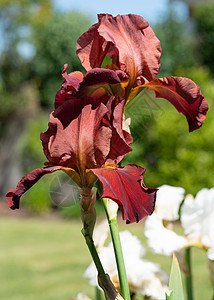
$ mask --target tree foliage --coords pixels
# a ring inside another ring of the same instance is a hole
[[[53,103],[55,93],[60,86],[60,82],[62,82],[61,73],[64,63],[69,63],[71,71],[80,69],[81,65],[76,55],[76,40],[90,25],[90,21],[88,17],[80,13],[70,13],[62,14],[54,11],[51,0],[47,0],[43,1],[39,0],[35,1],[21,0],[16,1],[8,0],[0,0],[0,20],[3,45],[1,50],[0,65],[0,89],[2,93],[9,93],[13,92],[18,93],[21,88],[23,83],[35,80],[41,93],[41,100],[43,104],[47,104]]]
[[[214,146],[213,142],[214,138],[214,112],[213,108],[214,104],[214,87],[213,82],[210,77],[209,69],[203,67],[197,68],[187,68],[189,69],[182,68],[177,71],[177,75],[187,76],[197,82],[201,87],[210,107],[208,114],[203,126],[194,132],[189,133],[186,119],[176,111],[174,107],[163,99],[156,99],[156,103],[150,103],[148,99],[142,98],[137,100],[130,109],[127,106],[127,116],[131,116],[132,120],[131,132],[133,133],[134,137],[133,151],[124,159],[124,164],[133,163],[139,164],[147,168],[145,180],[147,185],[156,187],[165,184],[180,186],[186,189],[186,193],[191,193],[195,195],[200,189],[205,187],[210,188],[214,186],[213,170],[214,160],[213,154],[214,152]],[[135,114],[136,109],[142,113]]]
[[[214,75],[214,62],[213,58],[214,48],[214,5],[212,1],[209,3],[197,5],[193,11],[193,16],[196,22],[196,27],[198,35],[198,46],[199,50],[203,63],[207,65],[211,70]]]
[[[37,27],[34,38],[36,53],[33,62],[33,67],[39,86],[41,93],[41,100],[43,104],[53,106],[54,98],[57,91],[60,87],[63,79],[61,75],[64,63],[69,63],[69,71],[79,70],[83,71],[80,61],[76,54],[76,42],[78,38],[83,32],[87,30],[90,25],[90,20],[83,14],[72,12],[74,13],[62,14],[56,14],[51,18],[41,27]]]
[[[146,185],[155,187],[164,184],[168,184],[184,187],[188,193],[196,194],[202,187],[214,187],[213,171],[214,135],[214,114],[213,110],[214,88],[209,69],[214,72],[213,52],[214,44],[214,5],[197,7],[193,12],[196,22],[197,33],[194,37],[192,30],[185,30],[190,28],[188,22],[182,23],[178,22],[172,11],[164,23],[154,26],[154,30],[161,42],[162,50],[160,77],[168,75],[186,76],[196,81],[201,87],[210,105],[207,119],[202,127],[198,130],[189,134],[186,121],[168,102],[159,99],[153,100],[152,95],[146,94],[132,101],[127,107],[126,116],[132,117],[131,130],[134,138],[133,151],[125,159],[122,164],[135,163],[147,168],[145,177]],[[76,40],[90,25],[90,20],[87,16],[75,12],[62,14],[54,11],[50,0],[43,1],[39,0],[0,0],[0,22],[2,29],[3,46],[1,50],[0,63],[0,90],[1,94],[0,105],[0,136],[6,132],[5,128],[8,122],[21,111],[21,118],[26,118],[30,114],[24,108],[37,97],[43,105],[53,108],[54,97],[62,82],[61,72],[64,64],[68,63],[70,72],[77,70],[83,70],[76,54]],[[46,128],[40,128],[45,120],[39,119],[37,121],[27,122],[25,134],[20,142],[24,146],[20,148],[23,170],[26,171],[34,167],[34,163],[43,163],[44,159],[38,133]],[[34,51],[29,58],[22,53],[24,43],[32,46]],[[200,67],[199,55],[208,68]],[[26,90],[30,90],[32,101],[29,101],[29,96]],[[47,201],[47,208],[52,204]]]
[[[30,79],[32,75],[31,62],[27,60],[25,56],[22,55],[21,50],[21,46],[28,44],[30,48],[30,37],[35,26],[38,26],[44,22],[51,16],[52,8],[50,0],[41,1],[41,0],[34,1],[22,0],[15,1],[9,0],[0,0],[0,16],[2,47],[0,61],[0,83],[1,89],[5,92],[17,91],[22,83]]]
[[[173,7],[171,7],[163,22],[154,26],[154,30],[161,43],[162,50],[161,61],[161,66],[159,76],[175,75],[175,71],[178,66],[190,67],[198,62],[198,56],[196,50],[196,43],[192,28],[189,20],[182,22],[179,21],[176,13],[173,9]]]
[[[209,104],[209,109],[208,114],[203,126],[196,131],[189,133],[186,119],[180,114],[176,110],[171,104],[162,99],[157,99],[150,93],[144,93],[128,105],[126,112],[126,116],[131,118],[131,132],[134,138],[133,151],[124,160],[124,164],[133,163],[139,164],[147,168],[145,179],[147,185],[156,187],[164,184],[168,184],[185,187],[187,193],[191,193],[196,194],[202,187],[214,187],[213,169],[214,161],[213,155],[214,151],[214,134],[213,130],[214,124],[214,86],[210,71],[213,50],[213,39],[212,34],[214,22],[212,16],[214,11],[210,8],[210,11],[206,14],[208,6],[195,10],[196,19],[200,24],[196,32],[189,30],[188,22],[181,24],[175,20],[172,10],[163,24],[156,25],[154,29],[161,42],[163,52],[161,60],[160,76],[172,75],[188,77],[196,82],[201,88]],[[202,53],[203,58],[205,51],[209,60],[207,67],[200,65],[201,60],[197,59]],[[203,47],[196,47],[200,38],[204,42]]]

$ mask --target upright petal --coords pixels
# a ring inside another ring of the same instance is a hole
[[[77,53],[84,67],[88,70],[95,67],[100,67],[103,60],[106,55],[110,57],[115,65],[119,66],[121,70],[126,72],[131,77],[131,86],[135,85],[138,79],[142,76],[149,80],[154,79],[158,73],[160,64],[160,60],[161,50],[160,43],[147,21],[145,21],[142,17],[132,14],[113,17],[112,15],[106,14],[100,14],[98,17],[98,23],[94,25],[77,40]]]
[[[128,165],[121,168],[107,168],[105,167],[91,170],[99,179],[103,186],[103,192],[100,198],[109,198],[115,201],[119,206],[121,210],[123,215],[123,219],[128,223],[138,222],[144,217],[152,214],[154,208],[156,196],[156,188],[147,188],[144,184],[143,180],[143,176],[145,172],[145,169],[139,166],[135,165]]]
[[[6,194],[8,205],[12,210],[20,208],[19,207],[19,205],[20,197],[29,189],[44,175],[52,173],[59,170],[70,171],[68,172],[73,171],[69,168],[68,168],[60,166],[54,166],[50,167],[47,167],[36,169],[32,171],[28,174],[23,177],[17,185],[16,189],[12,189]]]
[[[104,38],[103,37],[99,35],[98,31],[99,23],[96,23],[89,28],[89,30],[82,34],[77,41],[76,46],[77,50],[77,54],[79,57],[82,64],[87,71],[93,68],[100,67],[101,67],[102,62],[108,51],[110,46],[110,43],[106,42]]]
[[[167,100],[172,104],[173,104],[177,111],[184,114],[188,122],[189,126],[189,132],[193,131],[197,129],[202,125],[204,120],[205,120],[208,109],[208,104],[206,100],[202,94],[200,89],[198,85],[188,78],[180,77],[167,76],[167,77],[156,79],[150,82],[140,86],[134,88],[129,97],[127,101],[128,103],[141,91],[146,88],[155,92],[157,98],[163,98]]]

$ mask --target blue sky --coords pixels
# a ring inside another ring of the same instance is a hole
[[[167,11],[168,7],[169,0],[128,0],[130,1],[124,0],[109,0],[105,1],[97,0],[88,0],[90,1],[82,0],[53,0],[57,10],[64,11],[73,10],[77,10],[89,15],[92,19],[92,21],[96,21],[96,15],[99,13],[109,13],[113,15],[122,14],[134,13],[142,16],[151,23],[156,23],[162,19]],[[177,8],[181,15],[181,18],[186,16],[187,12],[186,6],[182,2],[176,1]]]
[[[168,10],[169,4],[169,0],[109,0],[104,1],[100,0],[88,0],[90,1],[82,0],[52,0],[57,11],[66,12],[74,10],[84,13],[90,17],[93,23],[96,23],[98,13],[109,13],[115,16],[118,14],[126,14],[131,13],[140,15],[146,19],[151,25],[162,21]],[[188,15],[188,10],[186,5],[181,1],[173,0],[173,5],[177,7],[175,9],[179,16],[181,21],[186,19]],[[31,59],[35,51],[34,50],[33,46],[26,42],[22,42],[18,47],[19,52],[25,57]],[[0,43],[0,53],[3,48],[2,38],[1,36]],[[0,37],[1,35],[1,27],[0,29]]]

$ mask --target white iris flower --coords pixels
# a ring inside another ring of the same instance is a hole
[[[133,293],[145,295],[154,299],[165,299],[165,291],[167,291],[168,275],[164,272],[160,270],[159,265],[143,259],[142,258],[145,254],[145,250],[140,241],[137,237],[133,235],[128,231],[120,232],[120,236],[124,258],[130,291]],[[100,258],[106,273],[108,273],[117,289],[119,286],[119,281],[117,273],[116,261],[115,260],[112,242],[106,247],[102,248],[100,254]],[[86,270],[83,276],[88,279],[91,285],[95,286],[98,285],[97,280],[97,272],[93,262],[91,263]]]

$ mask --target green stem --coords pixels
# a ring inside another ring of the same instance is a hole
[[[95,288],[96,300],[102,300],[103,299],[102,295],[102,291],[96,286]]]
[[[92,238],[90,235],[85,233],[83,228],[82,232],[91,255],[96,267],[99,274],[104,276],[105,278],[106,276],[106,280],[108,280],[107,278],[101,262],[98,255],[97,251]]]
[[[114,249],[117,266],[119,279],[121,293],[122,297],[126,300],[130,300],[130,295],[128,283],[125,266],[124,261],[121,244],[120,240],[119,231],[117,220],[117,214],[113,214],[113,216],[110,216],[110,215],[107,208],[107,203],[108,199],[104,198],[102,198],[107,217],[109,224],[111,235],[112,240]]]
[[[190,247],[185,249],[185,259],[187,267],[188,274],[185,275],[186,289],[187,294],[187,298],[188,300],[192,300],[194,299],[193,294],[192,279],[192,275],[191,258],[191,249]]]

